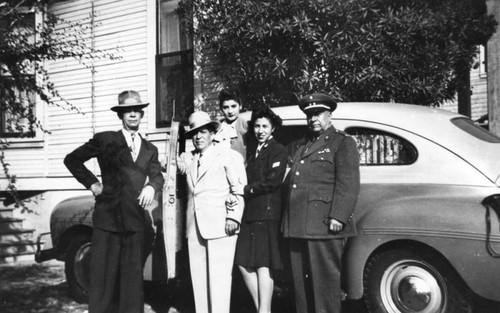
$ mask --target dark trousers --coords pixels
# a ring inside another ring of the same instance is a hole
[[[292,275],[294,284],[296,309],[297,313],[341,313],[341,283],[340,279],[341,267],[341,259],[344,243],[343,239],[316,240],[296,239],[289,239],[290,256]]]
[[[143,276],[144,232],[115,233],[93,228],[92,251],[90,269],[89,313],[141,313],[144,311],[143,288]]]

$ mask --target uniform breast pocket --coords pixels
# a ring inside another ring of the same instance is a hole
[[[317,153],[311,156],[311,169],[310,174],[314,176],[321,176],[326,175],[333,174],[334,170],[334,163],[333,156],[329,153]]]
[[[307,217],[307,233],[310,235],[328,235],[329,215],[332,203],[333,195],[333,191],[330,189],[310,189],[308,194]]]

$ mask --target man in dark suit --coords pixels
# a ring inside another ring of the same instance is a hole
[[[95,134],[93,138],[66,156],[64,163],[75,178],[93,193],[96,199],[93,215],[92,255],[90,267],[89,313],[130,312],[144,312],[143,291],[143,279],[144,245],[146,220],[144,208],[152,204],[155,195],[163,186],[164,181],[156,147],[141,137],[138,132],[140,122],[144,114],[143,108],[149,104],[142,102],[137,91],[129,90],[119,94],[118,99],[119,104],[111,108],[122,121],[123,128],[118,131],[110,131]],[[97,158],[102,176],[102,184],[97,178],[84,164],[88,159]]]
[[[284,237],[289,238],[290,258],[294,284],[297,313],[341,313],[341,290],[340,277],[342,253],[345,238],[356,235],[353,213],[359,190],[360,181],[359,172],[359,156],[355,141],[345,133],[335,129],[331,123],[331,113],[337,105],[334,99],[325,94],[311,94],[300,99],[299,106],[306,115],[310,132],[303,138],[293,143],[289,147],[291,162],[291,169],[287,178],[287,195],[282,228]]]

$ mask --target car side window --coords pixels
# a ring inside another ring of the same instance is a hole
[[[372,166],[377,165],[406,165],[414,163],[416,161],[418,154],[415,146],[408,141],[396,135],[383,131],[361,127],[352,127],[346,129],[345,132],[352,136],[356,141],[360,158],[360,165]]]
[[[285,126],[282,126],[274,135],[277,141],[286,146],[293,141],[303,137],[308,131],[308,126],[306,125],[289,125]]]

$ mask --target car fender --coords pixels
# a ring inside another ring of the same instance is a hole
[[[488,299],[500,300],[497,290],[500,290],[500,260],[496,259],[489,255],[485,247],[484,241],[486,234],[485,207],[480,203],[488,193],[475,188],[462,193],[446,197],[439,192],[434,195],[416,195],[401,197],[375,203],[369,208],[365,208],[365,212],[360,212],[357,224],[359,237],[351,238],[346,245],[344,274],[346,292],[350,298],[359,299],[363,294],[363,273],[368,258],[378,249],[403,241],[408,244],[423,245],[428,246],[442,256],[451,265],[472,291]],[[500,251],[500,236],[497,225],[491,239]],[[484,286],[483,282],[487,279],[492,282],[491,275],[499,276],[494,280],[497,286]],[[488,271],[487,268],[499,268],[494,272]]]
[[[61,239],[65,237],[69,230],[76,229],[79,227],[83,227],[83,229],[92,229],[92,213],[95,203],[94,197],[90,195],[91,196],[84,196],[72,197],[64,200],[55,206],[51,214],[50,221],[50,225],[52,241],[54,247],[57,247],[57,250],[60,251]]]

